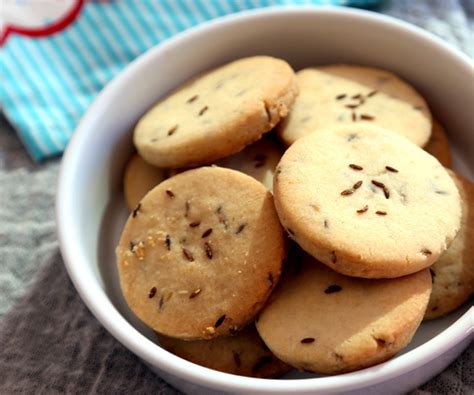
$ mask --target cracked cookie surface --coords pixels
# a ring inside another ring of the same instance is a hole
[[[297,94],[297,87],[294,72],[285,61],[270,57],[258,56],[238,60],[213,70],[191,81],[158,103],[145,114],[136,126],[134,133],[134,143],[142,157],[148,162],[156,166],[176,168],[211,163],[216,160],[235,153],[257,140],[265,133],[269,131],[283,118],[287,115]]]
[[[286,255],[286,238],[275,211],[272,195],[263,185],[249,176],[233,170],[216,167],[205,167],[184,172],[162,182],[142,199],[139,206],[129,217],[116,250],[121,288],[128,305],[139,318],[154,330],[168,336],[185,339],[202,339],[233,334],[252,320],[266,300],[279,279],[283,260]]]
[[[393,130],[409,139],[417,145],[422,146],[426,144],[431,134],[431,114],[425,101],[418,92],[408,84],[392,73],[380,69],[349,65],[332,65],[315,68],[310,68],[299,71],[296,76],[300,91],[290,115],[277,127],[278,134],[284,143],[289,146],[300,137],[319,129],[337,125],[365,122],[373,123]]]
[[[454,238],[460,226],[461,209],[459,193],[451,177],[436,159],[406,139],[395,133],[374,125],[359,124],[332,128],[319,131],[300,139],[285,152],[277,168],[274,183],[275,204],[281,221],[291,237],[306,251],[338,272],[348,275],[369,278],[384,278],[397,277],[416,272],[433,264]]]
[[[301,261],[295,262],[289,259],[288,264],[297,269],[285,272],[278,287],[272,295],[268,304],[259,316],[256,324],[259,334],[274,354],[282,360],[304,371],[326,374],[338,374],[364,368],[384,361],[395,355],[409,343],[421,321],[427,305],[431,289],[431,277],[427,269],[411,275],[393,279],[371,280],[349,277],[336,273],[304,253]]]

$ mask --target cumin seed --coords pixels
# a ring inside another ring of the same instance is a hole
[[[177,124],[175,125],[171,128],[168,130],[167,135],[169,136],[173,135],[176,130],[177,130],[178,126]]]
[[[355,164],[349,164],[349,167],[354,170],[360,171],[363,170],[363,167],[360,166]]]
[[[162,294],[159,301],[159,310],[162,310],[164,305],[164,297]]]
[[[199,112],[199,116],[201,116],[208,110],[208,106],[206,106],[202,108]]]
[[[314,342],[315,340],[315,338],[309,337],[305,338],[303,338],[300,342],[300,343],[305,344],[310,344]]]
[[[201,289],[199,288],[197,289],[190,294],[189,299],[192,299],[199,295],[201,293]]]
[[[133,218],[136,217],[139,212],[139,211],[141,207],[141,203],[138,203],[138,204],[134,210],[133,209],[132,216]]]
[[[383,216],[387,215],[387,212],[383,211],[376,211],[377,216],[378,215]]]
[[[390,195],[389,191],[387,187],[384,187],[383,190],[385,198],[387,199],[391,196]]]
[[[385,185],[381,182],[375,180],[371,180],[371,183],[376,186],[382,189],[385,188]]]
[[[360,214],[364,213],[368,211],[368,205],[365,206],[361,209],[357,210],[357,213]]]
[[[223,323],[226,317],[225,313],[224,315],[220,316],[217,320],[214,325],[214,328],[216,328],[220,327]]]
[[[174,198],[175,196],[175,194],[170,190],[166,190],[166,194],[171,198]]]
[[[336,96],[336,100],[340,100],[344,99],[347,95],[348,94],[340,94]]]
[[[347,108],[350,109],[355,109],[360,106],[358,105],[360,104],[349,104],[344,106]]]
[[[358,181],[353,185],[353,189],[355,190],[359,188],[360,188],[360,186],[364,183],[362,182],[364,181],[360,180]]]
[[[192,96],[189,100],[188,98],[187,103],[191,103],[195,101],[197,98],[198,100],[198,95],[196,95]]]
[[[210,228],[205,231],[203,233],[201,237],[201,238],[205,238],[209,236],[212,232],[213,230],[214,229]]]
[[[240,234],[246,226],[248,224],[244,223],[242,224],[240,224],[235,233],[236,234]]]
[[[352,112],[352,121],[355,122],[356,122],[357,118],[356,113],[354,112]]]
[[[370,121],[375,119],[375,117],[371,115],[365,114],[361,114],[360,117],[362,120],[366,120]]]
[[[374,90],[370,92],[367,94],[367,97],[371,97],[378,93],[378,91],[376,90]]]
[[[340,193],[342,196],[346,196],[350,195],[354,193],[354,190],[350,189],[346,189],[348,190],[345,190]]]
[[[213,251],[209,243],[207,242],[204,243],[204,248],[206,255],[209,259],[212,259],[213,255]]]
[[[168,251],[170,251],[171,241],[170,235],[168,234],[167,233],[165,240],[165,244]]]
[[[398,170],[390,166],[385,166],[385,169],[391,172],[398,173]]]
[[[342,288],[340,285],[334,284],[329,286],[325,289],[324,293],[329,294],[339,292],[343,289]]]
[[[428,256],[428,255],[432,255],[432,253],[429,249],[423,248],[421,252],[425,255]]]
[[[193,228],[198,226],[200,225],[200,221],[196,221],[189,224],[189,226]]]
[[[182,251],[184,256],[188,261],[193,262],[194,260],[194,258],[190,251],[185,248],[182,248]]]
[[[157,288],[156,287],[152,287],[149,292],[148,295],[148,296],[150,299],[154,297],[157,291]]]
[[[355,95],[354,95],[350,98],[353,99],[360,99],[362,97],[360,93]]]

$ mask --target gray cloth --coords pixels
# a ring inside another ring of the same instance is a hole
[[[144,393],[172,394],[179,393],[155,375],[131,353],[106,332],[85,307],[68,278],[59,253],[54,220],[54,196],[60,160],[53,160],[45,164],[35,164],[29,159],[15,134],[2,118],[0,122],[0,360],[0,394],[31,393]],[[474,56],[474,1],[435,0],[431,1],[396,0],[385,4],[378,10],[419,25],[431,31],[470,55]],[[474,394],[473,370],[474,362],[474,348],[472,344],[448,369],[413,393],[420,395],[429,394]]]

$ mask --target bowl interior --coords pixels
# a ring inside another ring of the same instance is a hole
[[[128,214],[122,193],[122,177],[124,166],[132,151],[131,131],[138,118],[159,98],[194,75],[217,65],[246,56],[264,54],[287,59],[296,70],[306,67],[341,62],[375,66],[395,72],[416,87],[427,100],[433,113],[446,127],[453,150],[455,169],[472,179],[474,166],[474,138],[471,110],[474,106],[474,90],[468,88],[474,76],[466,58],[446,48],[442,43],[407,25],[366,12],[330,9],[271,10],[251,12],[225,18],[178,36],[161,46],[153,49],[137,60],[107,87],[92,106],[81,123],[66,153],[61,172],[58,199],[58,213],[59,233],[63,254],[72,279],[89,308],[121,341],[136,352],[146,345],[154,348],[160,359],[162,350],[141,338],[140,334],[155,343],[154,334],[131,313],[123,299],[119,286],[114,250]],[[449,327],[467,310],[466,306],[446,317],[422,324],[413,341],[403,354],[409,353]],[[285,378],[292,379],[315,376],[293,372]]]

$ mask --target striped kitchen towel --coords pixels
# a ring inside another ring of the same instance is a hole
[[[376,5],[380,0],[108,0],[85,1],[81,0],[2,0],[0,24],[1,68],[0,104],[3,113],[16,130],[28,151],[35,160],[41,160],[62,154],[79,120],[98,92],[121,70],[131,61],[146,50],[178,32],[210,19],[248,9],[270,6],[321,4],[344,5],[367,7]]]

